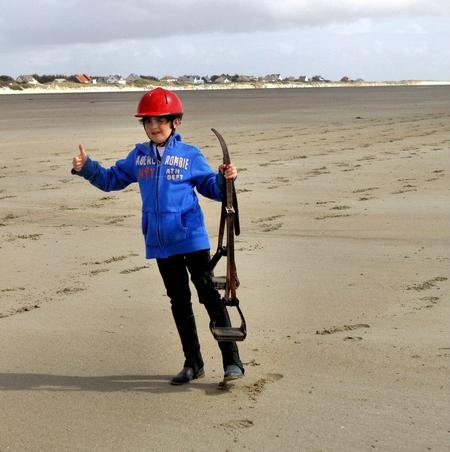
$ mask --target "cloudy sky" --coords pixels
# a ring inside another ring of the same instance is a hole
[[[332,79],[340,79],[343,75],[371,80],[432,79],[450,80],[450,0],[160,0],[0,0],[0,73],[15,76],[28,73],[49,74],[70,74],[82,72],[97,75],[116,73],[126,76],[132,72],[160,77],[166,75],[239,73],[257,75],[280,73],[284,75],[320,75]]]

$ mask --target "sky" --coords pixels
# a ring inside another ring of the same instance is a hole
[[[132,73],[157,76],[243,74],[259,76],[276,73],[283,76],[320,75],[332,80],[339,80],[343,75],[366,80],[450,80],[450,0],[158,0],[0,0],[0,73],[16,77],[21,74],[65,74],[86,73],[91,75],[128,74]]]

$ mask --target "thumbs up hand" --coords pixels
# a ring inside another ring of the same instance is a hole
[[[77,172],[81,171],[81,170],[86,162],[88,157],[83,145],[84,144],[80,144],[79,147],[79,154],[73,158],[73,169]]]

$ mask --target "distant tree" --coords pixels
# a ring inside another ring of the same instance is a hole
[[[40,83],[45,83],[41,81],[41,80],[45,78],[45,76],[41,76],[37,74],[32,74],[32,76],[34,79]]]
[[[64,75],[58,74],[54,75],[50,75],[44,74],[43,75],[33,74],[33,77],[40,83],[47,83],[52,82],[56,79],[59,79],[68,78]]]
[[[16,82],[15,81],[12,77],[11,77],[7,75],[0,75],[0,87],[8,86]]]
[[[147,80],[158,81],[159,79],[157,77],[150,75],[140,75],[141,78]]]
[[[13,81],[15,80],[11,77],[7,75],[0,75],[0,82],[7,83],[15,82]]]
[[[229,77],[232,82],[236,82],[239,81],[239,76],[240,78],[239,74],[234,74],[236,75],[231,76],[231,78]]]
[[[211,82],[214,82],[221,76],[217,75],[212,75],[210,78]]]

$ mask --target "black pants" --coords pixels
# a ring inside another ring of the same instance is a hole
[[[226,308],[221,302],[221,296],[215,288],[211,279],[211,274],[208,268],[209,258],[209,250],[202,250],[182,255],[175,255],[165,259],[157,259],[158,268],[163,279],[167,294],[170,299],[172,312],[181,341],[185,358],[185,366],[192,367],[197,370],[203,367],[203,360],[201,355],[195,320],[192,309],[188,271],[191,276],[191,280],[196,289],[200,303],[204,305],[211,320],[216,322],[216,326],[230,326],[230,320]],[[224,367],[230,364],[236,364],[243,370],[236,342],[219,342]]]

